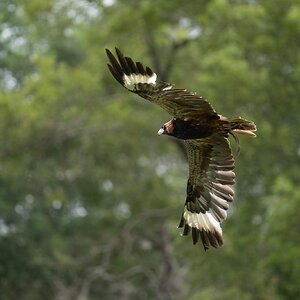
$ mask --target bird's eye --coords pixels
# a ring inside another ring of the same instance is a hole
[[[166,126],[164,124],[163,129],[166,130]]]

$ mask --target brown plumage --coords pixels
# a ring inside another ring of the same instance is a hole
[[[253,122],[245,120],[239,117],[228,118],[218,114],[213,108],[208,101],[197,95],[184,89],[178,89],[168,83],[157,80],[157,76],[149,67],[145,67],[139,62],[135,62],[130,58],[125,56],[116,48],[117,60],[110,51],[105,49],[109,60],[108,68],[117,81],[130,91],[160,106],[174,117],[159,130],[157,134],[166,134],[184,140],[189,164],[189,176],[187,184],[187,196],[179,227],[183,229],[182,235],[192,234],[192,239],[194,244],[201,240],[206,251],[211,246],[216,248],[223,245],[222,229],[219,224],[226,219],[229,203],[233,201],[234,193],[231,186],[235,183],[234,160],[228,139],[229,133],[237,139],[235,133],[242,134],[255,137],[256,126]]]

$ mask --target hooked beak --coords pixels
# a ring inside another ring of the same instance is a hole
[[[161,127],[157,133],[159,135],[161,135],[165,133],[165,131],[163,127],[162,128]]]

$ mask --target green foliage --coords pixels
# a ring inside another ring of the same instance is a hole
[[[300,6],[296,0],[256,1],[162,1],[96,1],[75,0],[63,1],[15,1],[0,2],[0,80],[0,143],[0,281],[1,299],[86,299],[243,299],[296,299],[300,292],[299,245],[299,225],[297,212],[300,208],[299,179],[299,132],[300,124],[298,96],[300,92]],[[170,118],[166,113],[120,88],[107,71],[104,49],[115,47],[150,65],[167,80],[196,91],[207,98],[221,114],[231,116],[240,115],[256,122],[258,129],[258,139],[241,138],[241,154],[237,159],[236,200],[233,204],[227,221],[223,224],[225,245],[222,249],[205,252],[187,238],[180,237],[177,228],[185,195],[187,167],[178,147],[171,139],[156,137],[157,129]]]

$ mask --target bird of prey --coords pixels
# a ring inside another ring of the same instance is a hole
[[[210,246],[217,248],[223,246],[223,238],[220,223],[226,219],[229,203],[233,201],[234,192],[231,186],[235,184],[234,160],[228,138],[230,133],[236,138],[235,133],[243,134],[255,138],[256,125],[252,122],[238,117],[229,118],[218,114],[207,100],[185,89],[176,88],[171,84],[158,80],[156,74],[148,67],[139,62],[134,62],[130,57],[126,57],[116,48],[116,57],[106,48],[106,53],[109,60],[108,68],[115,79],[128,90],[160,106],[173,117],[159,129],[158,135],[165,134],[183,140],[186,148],[189,166],[189,175],[187,183],[186,199],[180,222],[178,227],[183,229],[182,235],[187,235],[191,232],[193,244],[197,244],[200,238],[206,251]]]

